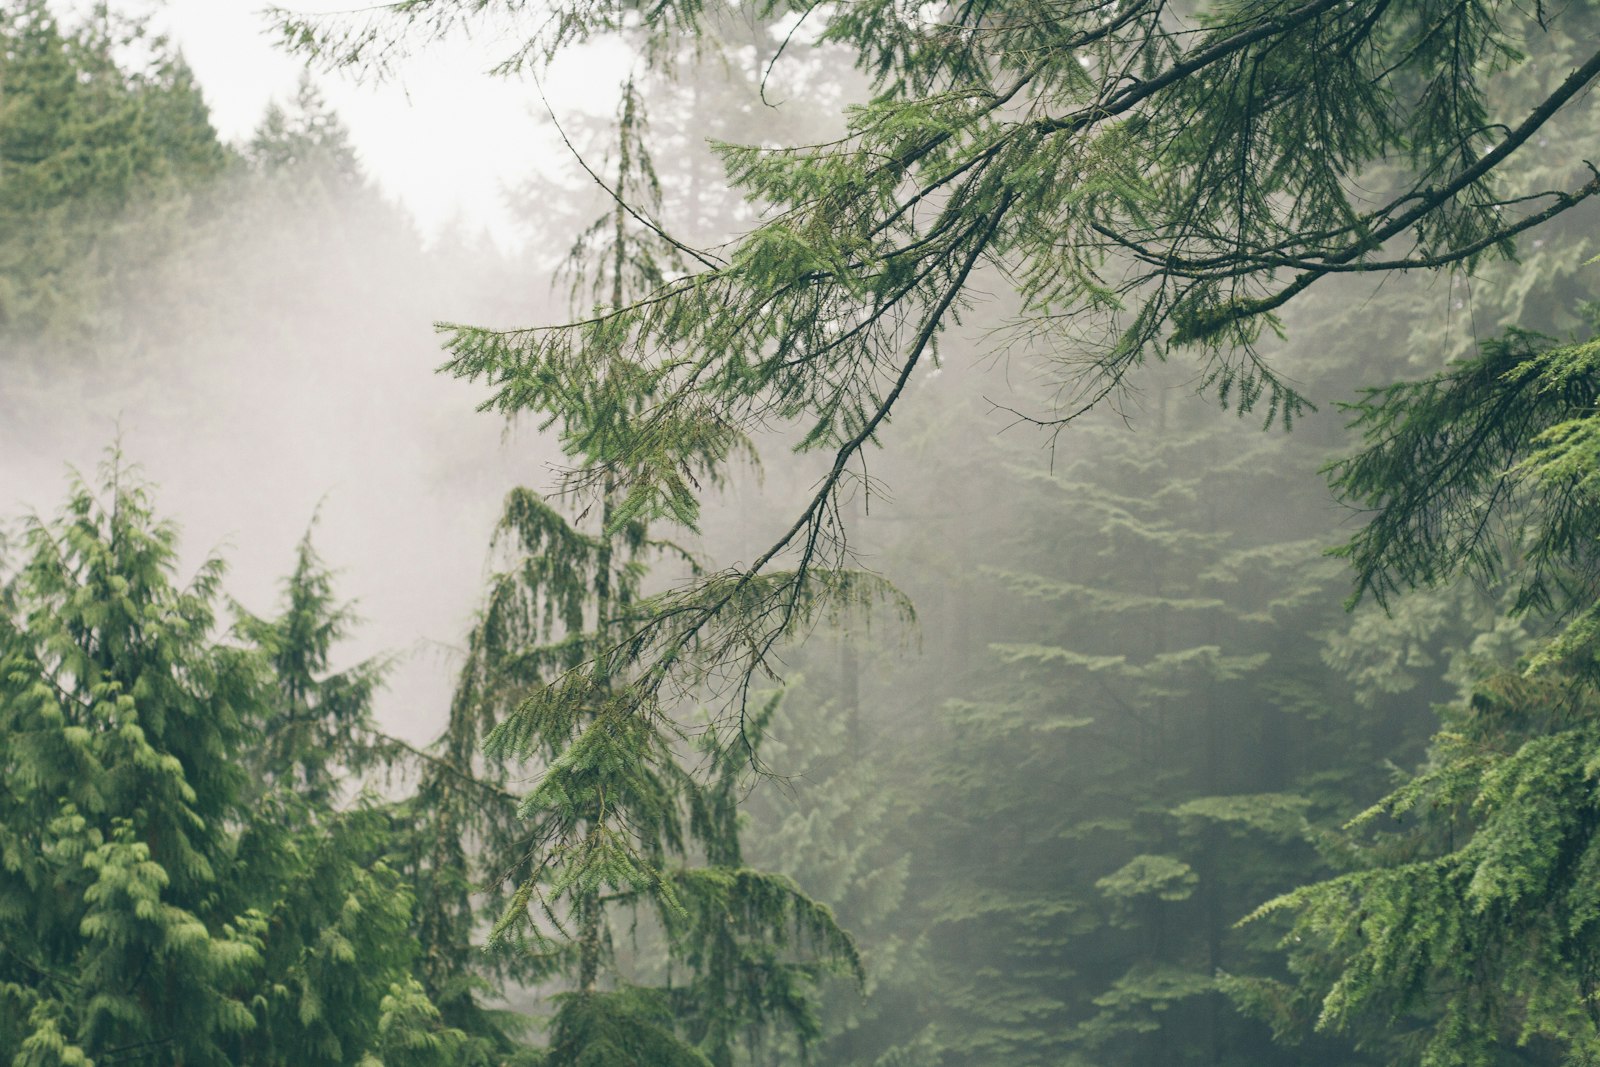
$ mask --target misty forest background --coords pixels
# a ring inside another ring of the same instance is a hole
[[[0,2],[0,494],[10,514],[0,546],[0,1049],[9,1064],[562,1064],[1097,1066],[1595,1063],[1600,913],[1570,893],[1595,881],[1595,696],[1524,669],[1558,631],[1559,603],[1526,598],[1519,564],[1354,605],[1349,563],[1329,555],[1363,520],[1330,493],[1324,468],[1359,445],[1341,401],[1505,347],[1588,336],[1595,212],[1584,206],[1524,239],[1517,259],[1462,271],[1331,278],[1291,304],[1271,359],[1316,405],[1286,429],[1220,414],[1184,365],[1152,366],[1130,393],[1054,433],[1018,422],[1061,389],[1049,365],[1006,343],[1004,283],[943,338],[940,364],[921,370],[849,510],[852,549],[915,608],[840,613],[783,649],[784,678],[760,683],[741,748],[687,695],[676,731],[647,763],[492,731],[517,698],[583,654],[583,631],[705,563],[755,553],[817,474],[780,439],[718,493],[694,537],[570,508],[548,491],[558,453],[532,420],[471,413],[481,391],[438,376],[432,321],[554,322],[609,287],[628,223],[569,159],[508,194],[527,226],[521,248],[447,231],[428,240],[375,189],[313,81],[266,113],[247,143],[221,144],[182,57],[137,21],[106,12],[59,20],[41,0]],[[721,53],[683,58],[673,90],[642,68],[609,121],[568,130],[596,171],[638,185],[697,240],[712,242],[752,224],[703,141],[820,140],[862,86],[846,55],[808,59],[774,111],[756,98],[773,30],[755,17],[730,23]],[[613,776],[629,808],[630,850],[665,875],[594,880],[562,857],[570,828],[604,823],[583,801],[583,774]],[[1600,151],[1600,111],[1581,99],[1515,165],[1559,184]],[[1534,76],[1514,67],[1492,87],[1514,101]],[[1581,39],[1590,13],[1544,41],[1553,50]],[[100,455],[100,467],[62,476],[63,459]]]

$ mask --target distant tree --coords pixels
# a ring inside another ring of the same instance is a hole
[[[162,40],[150,38],[141,24],[119,20],[103,9],[78,26],[62,27],[44,0],[17,0],[0,5],[0,270],[0,335],[14,341],[81,344],[107,325],[108,306],[134,284],[135,277],[177,240],[189,202],[223,172],[227,159],[190,71]]]
[[[1231,975],[1281,974],[1277,927],[1233,925],[1266,897],[1341,866],[1318,848],[1325,834],[1390,784],[1385,759],[1414,759],[1430,723],[1420,700],[1452,692],[1420,664],[1414,693],[1362,701],[1341,663],[1323,663],[1324,634],[1347,625],[1340,612],[1341,565],[1320,557],[1327,512],[1314,474],[1321,460],[1314,436],[1271,437],[1212,419],[1176,401],[1182,384],[1168,380],[1131,427],[1106,413],[1084,416],[1044,471],[1026,438],[984,435],[985,408],[953,371],[918,383],[922,402],[905,431],[917,448],[897,463],[938,472],[863,522],[873,565],[905,584],[922,606],[925,654],[898,658],[891,643],[853,636],[860,663],[831,665],[832,640],[813,639],[801,661],[810,706],[786,712],[768,755],[785,786],[755,813],[764,847],[838,904],[861,940],[870,982],[866,1004],[840,997],[825,1015],[829,1064],[1316,1064],[1376,1062],[1331,1035],[1302,1047],[1274,1049],[1269,1029],[1235,1011]],[[851,726],[849,693],[858,685],[859,726]]]
[[[332,575],[317,555],[308,532],[298,546],[294,570],[284,584],[284,614],[266,620],[239,609],[238,631],[269,658],[275,680],[278,714],[264,724],[260,747],[249,755],[257,779],[263,786],[280,786],[318,806],[334,801],[342,784],[340,760],[355,761],[365,758],[364,746],[372,730],[371,703],[382,681],[383,663],[370,660],[340,672],[329,671],[334,648],[354,619],[349,607],[335,601]]]
[[[329,197],[342,190],[361,186],[364,179],[345,125],[329,107],[308,74],[303,73],[291,105],[272,102],[244,150],[245,159],[260,172],[290,182],[301,189],[299,195]]]

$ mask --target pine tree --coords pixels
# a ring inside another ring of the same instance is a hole
[[[271,103],[246,148],[246,159],[258,170],[274,176],[289,171],[297,185],[358,186],[361,180],[359,165],[347,131],[328,106],[308,74],[303,74],[291,105]]]
[[[252,1000],[258,1024],[234,1052],[236,1062],[270,1064],[348,1063],[361,1056],[406,1063],[460,1063],[467,1036],[445,1026],[415,980],[414,895],[395,861],[396,815],[391,806],[366,795],[345,802],[351,772],[372,763],[379,739],[371,723],[371,703],[384,675],[382,661],[367,661],[336,673],[329,669],[334,650],[354,618],[334,597],[332,576],[316,554],[309,530],[297,548],[294,568],[283,584],[283,614],[271,619],[240,611],[236,631],[262,654],[271,672],[270,706],[241,761],[252,770],[251,819],[237,844],[237,906],[253,905],[266,913],[261,989]]]

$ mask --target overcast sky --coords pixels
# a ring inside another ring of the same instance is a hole
[[[509,218],[502,191],[565,152],[551,132],[535,87],[530,82],[492,78],[485,73],[498,56],[488,41],[452,41],[406,61],[399,81],[382,85],[356,85],[338,75],[319,75],[316,83],[346,123],[366,168],[382,187],[412,210],[425,233],[432,234],[448,221],[461,220],[507,240]],[[265,0],[115,0],[121,10],[152,13],[156,25],[179,45],[201,84],[212,109],[213,121],[225,141],[247,139],[270,100],[291,97],[303,64],[273,47],[270,23],[261,12]],[[552,106],[564,117],[586,109],[606,113],[630,59],[619,46],[586,49],[542,78]],[[352,0],[280,0],[285,6],[308,12],[352,7]]]

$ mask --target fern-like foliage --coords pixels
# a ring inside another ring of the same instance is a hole
[[[1600,574],[1592,532],[1600,512],[1600,468],[1596,462],[1594,402],[1600,394],[1600,343],[1592,339],[1565,343],[1514,328],[1482,345],[1482,354],[1432,378],[1374,389],[1351,408],[1365,448],[1330,468],[1334,489],[1371,512],[1370,520],[1341,551],[1357,568],[1357,597],[1368,592],[1383,601],[1404,588],[1441,583],[1462,572],[1484,583],[1511,574],[1520,585],[1516,609],[1569,613],[1587,608],[1600,594]]]
[[[1593,782],[1600,759],[1596,690],[1587,678],[1534,669],[1498,673],[1482,679],[1469,701],[1447,709],[1427,767],[1357,819],[1351,829],[1368,833],[1357,870],[1280,896],[1256,911],[1255,917],[1284,912],[1294,921],[1284,944],[1300,983],[1292,988],[1265,981],[1239,982],[1243,999],[1290,1035],[1311,1023],[1325,1030],[1353,1029],[1374,1021],[1399,1034],[1415,1062],[1439,1067],[1500,1062],[1501,1050],[1529,1045],[1553,1048],[1561,1063],[1590,1063],[1600,1051],[1600,900],[1596,894],[1600,847]]]

